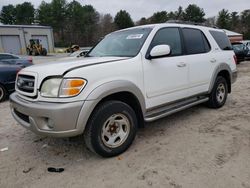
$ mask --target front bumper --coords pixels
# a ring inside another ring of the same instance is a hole
[[[40,102],[33,102],[25,100],[19,97],[17,93],[13,93],[10,97],[10,102],[11,112],[16,121],[24,127],[32,131],[37,134],[41,135],[57,137],[67,137],[74,136],[78,135],[82,133],[85,125],[84,126],[78,125],[78,119],[84,119],[83,117],[80,118],[80,113],[83,107],[84,101],[80,101],[67,103],[62,103]]]

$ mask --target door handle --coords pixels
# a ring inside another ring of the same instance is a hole
[[[178,62],[177,67],[186,67],[186,63],[182,62],[180,63],[179,64]]]
[[[214,58],[210,60],[211,63],[215,63],[216,62],[216,58],[215,60]]]

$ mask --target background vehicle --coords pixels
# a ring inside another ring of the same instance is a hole
[[[247,56],[248,52],[248,50],[245,45],[241,42],[235,42],[231,44],[233,45],[232,46],[234,51],[237,58],[237,62],[238,64],[243,61],[244,61],[246,56]]]
[[[89,51],[91,49],[83,49],[81,50],[82,49],[78,50],[68,55],[68,57],[82,57],[86,55]]]
[[[243,41],[244,44],[247,51],[247,53],[245,57],[245,60],[249,60],[250,58],[250,41],[246,41],[246,42]]]
[[[29,55],[38,56],[36,55],[41,55],[46,56],[47,54],[47,49],[43,48],[42,44],[40,44],[40,40],[38,39],[31,39],[29,40],[30,44],[27,46],[26,51],[27,49],[27,54]]]
[[[33,65],[33,62],[32,57],[24,58],[11,54],[7,53],[0,53],[0,64],[17,65],[18,65],[24,68],[25,67],[32,65]]]
[[[79,45],[72,45],[72,46],[66,49],[65,52],[68,53],[72,53],[79,50],[80,49]]]
[[[15,82],[17,73],[21,70],[21,66],[11,65],[0,64],[0,102],[4,101],[10,93],[12,93],[15,89]]]

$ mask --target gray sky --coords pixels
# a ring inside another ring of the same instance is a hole
[[[235,11],[240,12],[246,9],[250,9],[250,0],[177,0],[147,0],[76,0],[83,5],[87,4],[91,4],[98,12],[103,13],[110,13],[113,17],[119,10],[123,9],[129,12],[131,16],[134,21],[138,21],[142,17],[147,17],[151,16],[154,12],[159,11],[165,10],[169,12],[170,11],[175,11],[180,6],[186,8],[190,4],[196,4],[200,7],[203,8],[206,14],[206,17],[216,16],[219,11],[224,8],[229,10],[230,12]],[[25,1],[31,2],[37,9],[42,0],[0,0],[0,9],[3,5],[12,4],[17,4],[22,3]],[[47,2],[51,2],[51,0],[44,0]],[[72,0],[68,0],[69,3]]]

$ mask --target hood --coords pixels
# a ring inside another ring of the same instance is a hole
[[[125,57],[89,57],[87,58],[82,58],[62,59],[40,64],[34,65],[23,69],[20,73],[21,74],[25,74],[25,72],[30,72],[37,73],[41,79],[41,77],[43,78],[49,76],[58,75],[62,75],[70,70],[80,67],[95,65],[101,63],[116,61],[125,59],[129,59]]]

